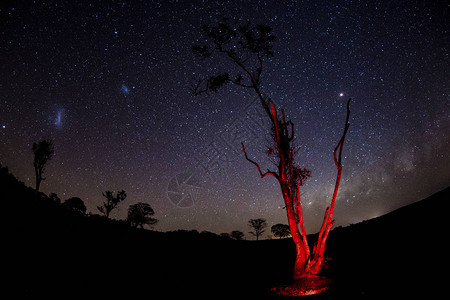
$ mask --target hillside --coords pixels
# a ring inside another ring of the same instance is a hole
[[[17,296],[35,297],[39,295],[60,297],[66,295],[91,295],[101,296],[103,300],[108,297],[164,294],[164,297],[207,296],[213,295],[220,290],[220,294],[240,294],[246,291],[264,294],[272,282],[289,277],[291,266],[289,255],[280,260],[279,257],[284,256],[286,247],[278,247],[268,241],[257,243],[250,241],[237,241],[211,234],[201,234],[195,231],[179,231],[164,233],[146,230],[130,228],[125,222],[108,220],[98,216],[86,216],[68,210],[41,195],[40,199],[35,199],[34,191],[18,181],[3,168],[0,173],[0,197],[3,221],[2,231],[3,258],[8,279],[5,285]],[[290,246],[291,242],[287,239],[280,244]]]
[[[238,241],[195,232],[181,231],[164,233],[130,228],[124,222],[108,220],[93,216],[89,217],[69,211],[45,198],[35,199],[33,190],[19,182],[2,168],[0,184],[0,196],[2,208],[3,254],[4,270],[8,275],[6,286],[18,296],[44,296],[88,295],[106,297],[146,295],[151,298],[162,293],[166,297],[178,298],[192,296],[213,298],[217,296],[232,296],[273,297],[266,292],[269,287],[289,281],[292,271],[294,256],[293,242],[289,239],[265,241]],[[317,297],[335,296],[386,295],[412,296],[420,294],[439,293],[443,292],[447,248],[444,222],[450,196],[450,187],[430,197],[399,209],[383,216],[344,228],[337,228],[330,233],[327,252],[332,258],[323,274],[336,279],[330,292]],[[308,238],[314,241],[315,235]]]
[[[347,292],[374,295],[396,294],[400,296],[411,295],[426,295],[443,293],[444,287],[444,281],[447,265],[448,246],[446,238],[447,230],[445,226],[446,214],[449,210],[450,187],[423,200],[398,209],[385,215],[351,226],[334,230],[330,237],[328,250],[333,259],[330,264],[330,276],[340,279],[339,293]]]

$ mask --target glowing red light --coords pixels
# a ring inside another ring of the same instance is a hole
[[[271,287],[271,291],[281,296],[288,296],[292,297],[313,295],[325,292],[330,289],[330,285],[333,280],[331,279],[319,276],[309,276],[301,279],[293,283],[272,288]]]

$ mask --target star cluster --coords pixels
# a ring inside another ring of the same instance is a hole
[[[159,220],[158,230],[193,229],[217,232],[246,231],[249,218],[265,217],[270,225],[287,222],[278,183],[274,179],[260,178],[255,168],[245,160],[239,146],[244,141],[250,155],[265,168],[273,166],[264,154],[270,128],[253,93],[231,86],[216,93],[194,97],[190,90],[194,79],[202,75],[211,75],[229,68],[229,62],[218,57],[210,62],[196,58],[191,51],[192,44],[203,41],[201,25],[215,23],[224,17],[270,25],[277,38],[274,57],[265,61],[261,87],[295,124],[299,163],[312,170],[312,177],[303,187],[302,200],[308,232],[317,231],[334,186],[335,174],[332,152],[343,129],[346,99],[352,98],[351,126],[344,146],[343,177],[335,211],[336,225],[345,225],[374,217],[427,196],[447,186],[450,180],[448,147],[450,127],[449,114],[448,7],[438,1],[108,1],[19,1],[0,7],[0,162],[27,185],[34,186],[31,144],[43,138],[55,140],[55,156],[49,163],[42,189],[45,193],[56,192],[62,200],[75,196],[80,197],[94,214],[105,190],[126,190],[128,198],[112,217],[124,219],[128,205],[144,201],[153,207]]]

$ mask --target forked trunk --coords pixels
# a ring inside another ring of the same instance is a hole
[[[302,185],[303,175],[307,178],[305,174],[301,175],[298,172],[302,171],[294,166],[292,148],[290,144],[294,137],[294,127],[291,121],[287,122],[283,111],[282,112],[282,119],[278,118],[274,105],[270,102],[270,111],[274,128],[274,138],[278,152],[279,163],[277,172],[269,171],[263,173],[257,163],[248,158],[244,145],[242,144],[243,151],[247,160],[254,164],[257,168],[262,178],[268,175],[274,176],[279,182],[286,206],[287,216],[291,233],[296,249],[296,255],[293,279],[301,279],[307,277],[314,277],[320,272],[324,264],[325,258],[325,247],[327,238],[331,228],[334,223],[333,216],[334,208],[341,177],[342,166],[341,162],[342,150],[344,142],[349,126],[349,119],[350,111],[349,106],[351,98],[347,103],[347,112],[346,121],[343,134],[334,150],[334,161],[337,168],[337,176],[334,190],[330,206],[326,209],[322,225],[316,242],[311,253],[308,243],[303,218],[300,195],[300,186]]]
[[[296,261],[295,259],[293,278],[296,279],[300,279],[306,277],[310,275],[310,270],[308,261],[305,255],[305,251],[301,245],[296,245]]]

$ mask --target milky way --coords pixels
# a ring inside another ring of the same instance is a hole
[[[192,44],[204,41],[200,26],[213,24],[225,17],[270,25],[278,39],[274,47],[274,57],[265,61],[261,87],[295,124],[299,163],[312,170],[312,177],[302,188],[306,227],[309,232],[317,231],[327,204],[330,200],[336,174],[332,153],[343,129],[346,99],[352,97],[350,128],[344,148],[342,180],[335,211],[336,225],[346,225],[377,216],[425,197],[447,186],[450,182],[449,59],[448,9],[442,1],[132,1],[77,1],[42,2],[16,1],[0,9],[0,162],[30,187],[34,184],[31,144],[46,137],[55,141],[55,155],[48,165],[41,191],[57,193],[62,200],[75,196],[80,197],[92,213],[96,213],[104,191],[125,189],[129,197],[111,217],[124,218],[129,205],[145,201],[153,207],[159,220],[157,230],[193,229],[217,232],[248,231],[246,223],[251,218],[265,217],[270,225],[287,222],[279,185],[273,178],[260,179],[256,169],[245,160],[239,146],[244,140],[249,155],[265,169],[272,166],[265,154],[270,128],[253,93],[230,85],[217,93],[193,97],[190,88],[195,79],[202,75],[212,75],[230,66],[226,59],[200,60],[191,53]]]

